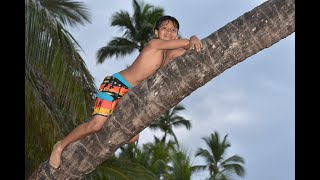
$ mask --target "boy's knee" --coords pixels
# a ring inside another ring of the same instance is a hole
[[[96,132],[102,129],[107,119],[107,117],[101,116],[99,117],[93,117],[93,119],[89,122],[87,123],[89,123],[88,126],[88,131],[92,132]]]
[[[90,130],[89,131],[93,132],[97,132],[102,129],[103,125],[104,124],[92,124],[88,127],[91,127],[89,128]]]
[[[137,135],[133,137],[133,138],[129,140],[128,144],[131,144],[135,142],[139,139],[139,134],[137,134]]]

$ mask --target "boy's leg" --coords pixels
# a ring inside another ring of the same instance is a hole
[[[53,150],[51,154],[49,162],[52,167],[57,168],[59,167],[61,159],[61,155],[64,148],[71,143],[78,140],[82,139],[87,136],[100,130],[103,126],[107,119],[107,117],[99,115],[96,115],[92,117],[92,119],[88,122],[84,123],[78,126],[72,131],[66,137],[59,141],[54,145]]]
[[[139,139],[139,134],[138,134],[131,139],[129,141],[127,144],[131,144],[135,142]]]

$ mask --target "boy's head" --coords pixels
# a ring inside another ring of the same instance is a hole
[[[162,34],[171,34],[174,36],[171,38],[177,39],[178,37],[179,23],[176,18],[175,18],[171,16],[167,16],[167,15],[159,18],[155,25],[154,30],[155,34],[157,38],[161,38],[162,37],[158,37]],[[166,35],[165,35],[166,37],[168,36]]]
[[[162,24],[163,23],[169,23],[167,22],[171,21],[177,29],[178,31],[179,29],[179,23],[177,19],[171,16],[165,15],[166,16],[161,16],[157,21],[155,25],[154,30],[159,30],[159,28]]]

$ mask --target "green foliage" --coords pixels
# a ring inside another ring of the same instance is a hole
[[[165,179],[180,180],[190,180],[192,175],[194,171],[194,169],[192,165],[190,160],[190,156],[186,150],[181,149],[181,150],[170,154],[170,160],[169,170],[166,174],[164,174]]]
[[[230,176],[234,174],[238,175],[236,176],[244,177],[245,173],[244,164],[245,163],[243,158],[237,155],[234,155],[228,158],[224,157],[226,156],[226,150],[232,145],[228,142],[227,137],[229,135],[225,135],[222,141],[220,141],[220,137],[217,131],[216,131],[209,136],[210,137],[206,137],[202,138],[205,142],[208,148],[208,149],[199,148],[196,153],[196,156],[199,156],[204,158],[207,163],[207,164],[202,166],[202,168],[207,168],[209,171],[210,176],[209,179],[216,180],[228,180]]]
[[[184,106],[178,104],[174,107],[170,109],[167,111],[156,120],[148,126],[151,130],[155,130],[158,129],[165,133],[162,139],[162,142],[165,142],[167,134],[173,136],[176,143],[179,147],[179,144],[176,136],[173,130],[174,127],[184,127],[189,130],[190,128],[191,130],[191,122],[188,120],[187,120],[181,116],[177,115],[179,111],[185,110]]]
[[[157,177],[150,171],[144,167],[137,163],[131,161],[127,159],[119,159],[115,157],[112,157],[107,160],[99,166],[92,172],[83,178],[85,180],[107,180],[105,179],[112,180],[134,180],[138,179],[153,180],[157,180]]]
[[[154,143],[147,143],[143,145],[143,148],[142,153],[146,154],[148,156],[141,156],[144,157],[148,157],[147,161],[148,162],[143,165],[150,170],[160,178],[162,174],[166,173],[168,171],[168,167],[167,164],[169,163],[170,159],[170,153],[174,152],[176,151],[175,147],[175,143],[172,141],[165,143],[161,141],[157,138],[155,136],[155,139]]]
[[[75,126],[84,120],[90,114],[93,101],[93,95],[96,90],[93,79],[84,62],[77,51],[78,44],[71,35],[63,26],[68,25],[75,26],[89,21],[89,13],[82,3],[66,0],[62,1],[54,0],[27,0],[25,3],[25,159],[26,163],[25,176],[28,177],[38,165],[49,157],[53,144],[69,132]]]
[[[112,58],[114,55],[116,58],[125,56],[130,54],[137,50],[141,52],[143,48],[149,40],[153,38],[153,28],[156,22],[163,14],[164,10],[160,7],[156,7],[150,4],[133,0],[133,14],[134,15],[130,16],[129,12],[121,10],[113,15],[111,19],[111,26],[118,27],[120,31],[124,31],[122,37],[115,37],[112,41],[108,42],[106,46],[100,48],[97,52],[97,63],[102,63],[108,58]]]

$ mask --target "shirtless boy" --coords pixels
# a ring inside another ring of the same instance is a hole
[[[62,151],[68,145],[73,142],[81,139],[100,130],[109,117],[112,113],[117,103],[124,94],[130,91],[134,87],[171,61],[180,56],[190,49],[195,49],[198,53],[202,48],[202,42],[195,36],[191,36],[190,39],[178,39],[179,22],[174,17],[168,16],[161,16],[154,27],[155,39],[150,40],[130,67],[112,75],[106,77],[100,87],[96,98],[94,110],[91,120],[82,124],[77,127],[63,139],[57,142],[54,146],[50,157],[49,164],[54,168],[58,168],[60,164]],[[127,143],[132,143],[138,140],[140,134],[138,134]]]

